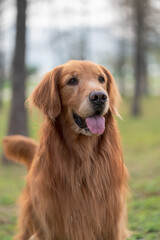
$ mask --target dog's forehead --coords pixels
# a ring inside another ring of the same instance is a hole
[[[84,61],[72,60],[63,65],[62,72],[63,75],[78,75],[82,76],[89,75],[94,75],[94,76],[98,75],[103,74],[103,71],[100,65],[97,64],[89,61]]]

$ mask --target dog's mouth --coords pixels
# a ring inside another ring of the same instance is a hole
[[[73,118],[75,122],[79,127],[79,128],[83,129],[87,132],[91,132],[93,134],[98,134],[98,135],[103,133],[105,129],[105,119],[104,117],[99,115],[95,115],[90,117],[85,118],[85,119],[79,116],[78,114],[74,113],[73,114]]]

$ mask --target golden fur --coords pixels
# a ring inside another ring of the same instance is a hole
[[[3,143],[5,155],[10,159],[11,159],[15,161],[26,165],[28,169],[30,168],[33,158],[37,149],[38,145],[35,141],[27,137],[26,137],[19,135],[14,135],[12,136],[8,136],[4,138],[3,139]]]
[[[54,69],[46,75],[34,91],[28,101],[30,105],[36,105],[44,114],[44,122],[41,131],[41,136],[39,146],[34,143],[30,145],[30,149],[33,150],[30,159],[26,158],[23,149],[20,154],[30,168],[27,178],[26,188],[22,195],[21,202],[22,207],[21,214],[19,221],[20,227],[19,233],[16,239],[21,240],[27,240],[30,238],[40,240],[125,240],[127,236],[126,221],[126,203],[127,181],[127,171],[123,163],[122,151],[117,126],[113,114],[117,115],[117,105],[119,101],[119,94],[114,79],[107,69],[94,63],[87,61],[71,61],[63,65]],[[106,105],[102,115],[105,117],[105,131],[101,136],[86,133],[84,129],[80,129],[73,120],[72,111],[74,111],[82,117],[85,118],[93,114],[93,110],[88,101],[89,92],[96,91],[105,91],[108,97]],[[67,85],[67,81],[73,76],[79,78],[79,84],[75,86],[71,86]],[[103,76],[105,80],[103,84],[97,81],[99,75]],[[6,145],[6,151],[8,152],[9,145]],[[26,147],[29,146],[26,139]],[[15,154],[15,158],[20,157]]]

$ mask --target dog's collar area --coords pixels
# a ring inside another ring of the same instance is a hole
[[[85,119],[84,119],[75,113],[73,113],[73,118],[75,122],[80,128],[85,130],[86,131],[90,131],[88,127],[87,126]]]

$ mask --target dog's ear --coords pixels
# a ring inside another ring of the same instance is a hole
[[[120,118],[121,118],[120,113],[119,115],[118,109],[121,98],[115,81],[112,75],[105,67],[101,66],[104,72],[107,77],[108,82],[107,83],[107,90],[109,97],[110,109],[112,113]]]
[[[61,67],[56,67],[51,71],[47,73],[35,89],[29,98],[28,97],[27,103],[34,105],[40,109],[43,113],[49,116],[49,118],[53,120],[60,114],[61,110],[61,104],[58,89],[58,80],[60,77]]]

